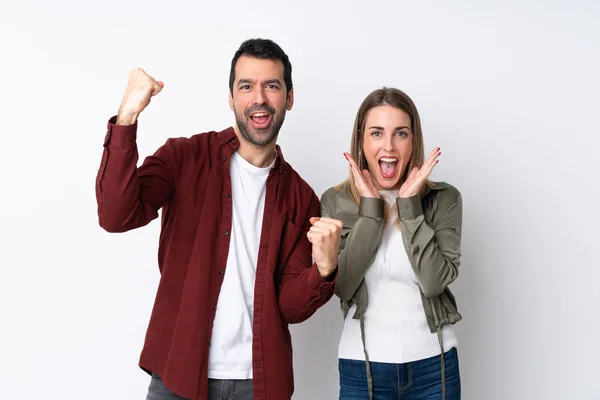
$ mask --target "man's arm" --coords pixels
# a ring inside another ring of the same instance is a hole
[[[334,292],[337,261],[337,250],[341,228],[341,221],[337,225],[331,222],[319,224],[323,225],[317,233],[314,228],[317,222],[322,222],[315,216],[319,215],[319,200],[313,193],[305,225],[287,263],[282,270],[279,281],[279,308],[285,322],[290,323],[300,323],[307,319],[331,298]],[[311,250],[316,262],[311,261]]]
[[[146,158],[142,166],[137,169],[138,152],[135,140],[137,124],[128,126],[121,126],[113,123],[116,117],[113,117],[109,123],[100,167],[98,171],[96,182],[96,192],[99,222],[100,226],[109,232],[123,232],[143,226],[147,224],[158,216],[158,210],[168,201],[175,189],[174,175],[169,167],[170,161],[175,155],[177,150],[173,139],[169,139],[154,155]]]
[[[138,116],[149,103],[151,97],[159,93],[163,86],[162,82],[157,82],[140,69],[131,71],[127,88],[117,116],[112,118],[108,124],[108,130],[104,143],[104,150],[96,181],[96,191],[99,221],[100,226],[110,232],[123,232],[145,225],[158,216],[158,211],[170,197],[175,187],[174,176],[171,165],[176,155],[175,141],[170,140],[152,156],[147,158],[138,170],[137,165],[139,156],[136,143],[137,123]]]

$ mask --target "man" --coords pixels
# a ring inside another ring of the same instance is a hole
[[[162,207],[161,230],[158,254],[161,277],[140,360],[139,366],[152,375],[147,400],[184,399],[252,399],[277,400],[290,399],[293,392],[292,349],[288,324],[303,322],[331,298],[334,291],[338,246],[342,222],[319,217],[319,201],[313,190],[285,161],[276,141],[287,111],[292,109],[294,96],[289,59],[280,47],[270,40],[253,39],[244,42],[234,56],[231,64],[229,105],[235,116],[235,126],[219,132],[207,132],[187,138],[170,139],[139,167],[136,140],[137,118],[164,86],[140,69],[132,70],[117,116],[110,119],[96,185],[100,226],[110,232],[123,232],[146,225],[157,216]]]

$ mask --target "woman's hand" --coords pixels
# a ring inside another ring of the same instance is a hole
[[[349,153],[343,153],[349,163],[359,195],[366,198],[381,198],[381,197],[378,191],[375,187],[371,176],[368,170],[360,171],[357,164]]]
[[[399,198],[408,198],[417,195],[422,195],[425,183],[436,164],[439,162],[438,158],[441,153],[439,147],[436,147],[431,153],[427,159],[420,168],[415,167],[409,174],[406,180],[399,190]]]

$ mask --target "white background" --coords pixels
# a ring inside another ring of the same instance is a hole
[[[600,193],[598,186],[600,59],[600,4],[592,1],[438,1],[305,1],[287,2],[211,1],[2,1],[0,8],[0,186],[0,399],[144,399],[149,378],[136,366],[159,277],[156,261],[159,222],[126,234],[108,234],[98,227],[94,186],[107,120],[116,113],[131,68],[142,67],[167,85],[140,118],[139,147],[142,158],[156,150],[167,138],[226,128],[234,121],[227,104],[229,63],[240,42],[249,37],[270,37],[280,44],[292,59],[296,102],[282,129],[279,141],[286,158],[320,194],[346,177],[348,167],[341,153],[348,150],[354,114],[363,98],[373,89],[388,85],[404,90],[415,100],[422,117],[427,152],[439,144],[443,154],[432,178],[457,185],[464,197],[463,263],[458,281],[452,285],[464,318],[457,326],[464,400],[600,399],[600,314],[598,239]],[[338,384],[336,355],[342,320],[336,297],[307,322],[293,328],[296,387],[295,400],[336,399]]]

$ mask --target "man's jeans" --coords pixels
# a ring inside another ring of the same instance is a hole
[[[208,396],[208,400],[253,400],[253,385],[252,380],[221,380],[209,379]],[[182,397],[175,395],[168,389],[164,385],[160,377],[153,372],[147,395],[146,400],[187,400]]]

